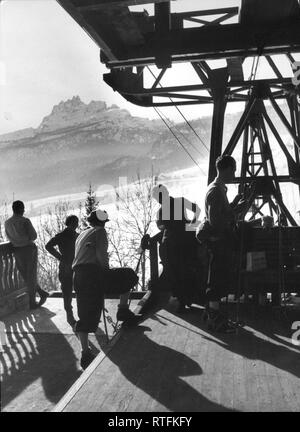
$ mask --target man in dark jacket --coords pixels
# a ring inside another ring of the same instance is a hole
[[[64,304],[64,308],[66,312],[68,322],[72,327],[76,322],[73,315],[72,305],[73,277],[72,264],[75,252],[75,243],[79,233],[75,232],[78,227],[78,219],[76,215],[71,215],[66,218],[65,225],[67,226],[64,230],[53,237],[45,246],[46,250],[56,258],[59,260],[59,279],[63,296]]]
[[[157,226],[163,232],[160,249],[160,255],[164,269],[165,277],[174,297],[178,299],[179,304],[177,312],[182,313],[186,311],[186,305],[192,304],[194,293],[194,288],[190,276],[192,275],[195,255],[194,251],[196,242],[191,223],[197,221],[200,213],[200,209],[196,203],[194,203],[183,197],[171,197],[165,185],[157,185],[153,191],[153,197],[161,206],[157,215]],[[189,217],[187,210],[192,214],[192,221]]]
[[[231,183],[235,177],[236,165],[235,159],[228,155],[223,155],[218,158],[216,162],[217,176],[214,180],[208,187],[205,199],[205,209],[206,217],[210,224],[213,234],[208,246],[210,253],[210,257],[209,274],[207,287],[208,315],[212,330],[229,331],[233,330],[228,320],[219,311],[221,298],[227,295],[232,282],[233,266],[234,234],[234,229],[237,215],[245,209],[246,201],[241,199],[240,194],[230,204],[227,197],[227,183]]]

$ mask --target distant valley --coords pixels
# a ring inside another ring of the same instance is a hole
[[[37,200],[53,196],[79,193],[86,191],[90,181],[95,189],[104,184],[118,185],[119,176],[127,176],[129,181],[135,179],[138,171],[142,177],[150,175],[152,170],[154,174],[168,173],[193,167],[194,163],[182,149],[171,133],[160,120],[150,120],[133,116],[127,111],[114,106],[109,107],[102,101],[93,101],[88,104],[83,103],[78,96],[54,106],[52,112],[43,119],[39,127],[22,130],[0,136],[0,149],[1,153],[0,166],[0,202],[11,201],[12,197],[26,201]],[[208,166],[208,152],[198,138],[184,122],[172,126],[175,133],[200,165]],[[207,117],[190,122],[207,147],[209,148],[211,128],[211,118]],[[240,117],[240,113],[227,116],[225,130],[225,140],[228,139]]]

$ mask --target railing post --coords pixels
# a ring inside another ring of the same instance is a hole
[[[1,247],[0,249],[0,299],[3,295],[4,297],[4,289],[3,272],[3,253]]]
[[[11,244],[7,242],[5,243],[0,243],[0,317],[3,317],[20,309],[27,309],[29,301],[26,286],[17,269]]]
[[[146,266],[145,253],[143,253],[141,259],[141,265],[142,281],[142,291],[146,290],[145,289],[145,285],[146,271]]]
[[[150,248],[149,246],[150,254],[150,270],[151,286],[155,286],[156,281],[157,282],[159,274],[158,267],[158,245],[157,240],[154,236],[154,238],[150,238]]]

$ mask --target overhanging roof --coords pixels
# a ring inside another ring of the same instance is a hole
[[[150,88],[144,88],[144,66],[155,65],[162,70],[161,75],[165,74],[166,69],[176,62],[190,62],[199,76],[200,82],[197,89],[209,89],[212,85],[206,61],[224,58],[227,62],[228,82],[247,87],[242,67],[245,58],[264,54],[275,74],[276,84],[286,84],[286,78],[281,74],[271,56],[275,54],[285,54],[293,61],[293,53],[300,53],[300,9],[298,0],[243,0],[241,9],[234,7],[205,10],[188,10],[177,12],[172,12],[172,6],[179,3],[175,1],[156,0],[57,0],[61,5],[93,39],[101,50],[101,60],[112,72],[104,77],[105,81],[130,101],[145,106],[155,105],[154,94],[159,92],[160,79],[158,77]],[[211,101],[211,95],[190,97],[179,103],[206,103]],[[189,83],[184,82],[184,76],[182,86],[176,88],[178,99],[182,98],[178,91],[196,90],[196,87],[190,88]],[[151,6],[154,11],[152,15],[146,10],[138,11],[130,6],[139,5]],[[235,100],[243,100],[243,95],[237,95]],[[138,73],[133,73],[133,67],[137,67]],[[169,96],[170,89],[166,92]]]

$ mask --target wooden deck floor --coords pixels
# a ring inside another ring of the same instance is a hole
[[[221,411],[300,411],[300,348],[292,344],[287,326],[269,314],[247,313],[247,325],[238,335],[217,335],[209,333],[201,322],[199,307],[182,316],[176,315],[174,302],[170,302],[167,306],[148,317],[141,325],[133,329],[122,331],[118,340],[106,356],[96,359],[56,407],[56,411],[75,412],[184,412]]]
[[[81,350],[79,341],[66,321],[62,298],[49,298],[43,307],[33,311],[23,311],[10,315],[3,319],[6,329],[7,343],[0,352],[1,394],[1,412],[36,412],[51,411],[81,375],[79,362],[81,354]],[[105,352],[108,347],[107,341],[102,320],[96,335],[89,336],[94,353]],[[106,306],[109,314],[114,320],[117,309],[118,300],[106,300]],[[110,338],[114,334],[112,326],[108,323],[108,331]],[[138,302],[134,299],[133,306]]]

